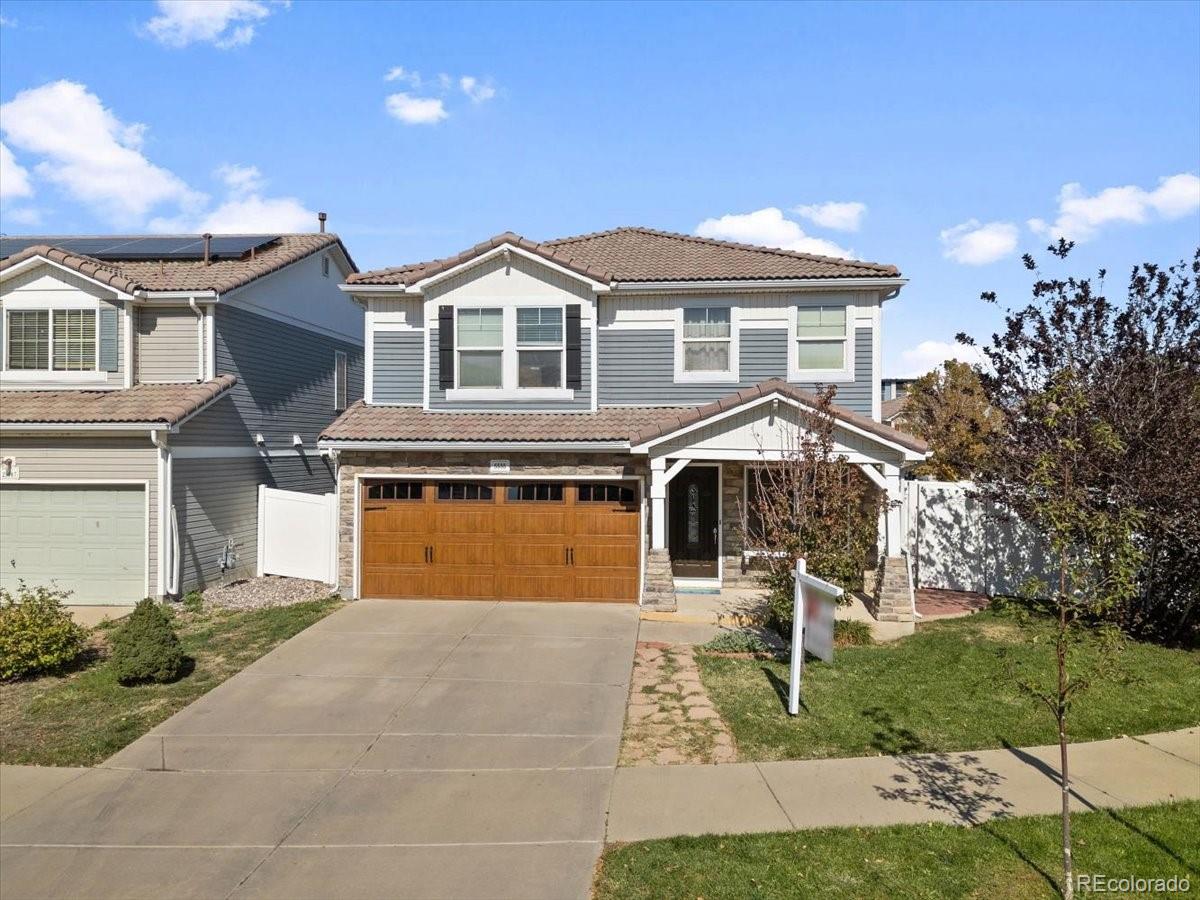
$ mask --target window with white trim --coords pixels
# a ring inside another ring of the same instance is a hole
[[[840,371],[847,367],[848,323],[847,308],[842,305],[800,306],[796,309],[795,349],[794,354],[796,372],[817,371],[821,372]]]
[[[334,373],[334,410],[338,412],[345,410],[347,406],[347,354],[343,351],[334,351],[335,360]]]
[[[731,310],[730,306],[687,306],[682,309],[683,323],[681,339],[682,349],[682,371],[688,373],[724,374],[732,371],[732,333]]]
[[[563,384],[563,359],[565,351],[563,315],[563,307],[517,307],[516,312],[516,340],[518,360],[518,388],[561,388]]]
[[[501,388],[503,381],[503,308],[458,308],[456,312],[457,383],[460,388]]]
[[[10,370],[43,371],[97,371],[97,324],[98,314],[97,310],[60,309],[56,310],[11,310],[6,313],[6,368]]]

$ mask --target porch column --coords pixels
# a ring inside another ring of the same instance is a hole
[[[666,550],[666,521],[665,504],[668,480],[666,458],[652,458],[650,462],[651,478],[650,492],[651,504],[651,549]]]
[[[884,479],[886,480],[886,495],[888,506],[885,513],[886,555],[890,557],[899,557],[903,548],[904,537],[902,533],[901,480],[899,467],[885,463],[882,467]]]

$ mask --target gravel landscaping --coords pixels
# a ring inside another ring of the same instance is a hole
[[[247,610],[286,606],[330,597],[333,592],[332,588],[323,582],[280,576],[266,576],[240,580],[205,590],[203,596],[205,605],[224,609]]]

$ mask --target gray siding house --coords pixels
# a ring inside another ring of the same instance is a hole
[[[362,311],[337,286],[357,270],[337,235],[323,233],[282,235],[27,237],[0,240],[0,586],[53,583],[72,592],[72,603],[125,604],[146,596],[167,597],[255,571],[259,485],[317,494],[335,491],[335,463],[316,446],[320,431],[363,394]]]
[[[836,386],[839,450],[890,496],[899,496],[901,469],[926,457],[925,444],[880,422],[881,307],[906,283],[893,266],[822,257],[638,228],[621,229],[538,243],[507,232],[449,258],[352,275],[342,288],[366,307],[366,381],[364,398],[325,430],[319,443],[338,458],[340,590],[347,596],[673,602],[675,586],[714,588],[747,578],[757,548],[742,546],[749,470],[778,458],[820,386]],[[884,565],[900,566],[898,511],[880,522]]]

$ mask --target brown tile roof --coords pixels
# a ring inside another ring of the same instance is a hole
[[[227,374],[205,382],[180,384],[140,384],[127,389],[103,391],[71,390],[18,390],[0,391],[0,423],[7,424],[156,423],[173,425],[222,395],[238,382],[235,376]]]
[[[650,425],[672,410],[659,407],[606,407],[594,413],[519,412],[472,412],[428,411],[415,407],[369,406],[359,400],[324,430],[320,439],[339,441],[473,441],[626,442],[631,434]]]
[[[555,442],[626,441],[634,445],[659,438],[710,417],[777,392],[806,405],[815,405],[819,398],[775,378],[701,407],[605,407],[593,413],[527,413],[426,411],[416,407],[377,406],[356,402],[324,431],[319,439],[337,441],[494,441],[536,441]],[[832,411],[838,419],[917,452],[925,452],[928,446],[919,439],[835,404]]]
[[[882,278],[899,276],[896,266],[834,258],[637,227],[622,228],[537,243],[508,231],[451,257],[355,274],[348,278],[349,283],[406,286],[468,261],[506,242],[520,247],[592,279],[605,282],[634,282],[822,278]]]
[[[631,436],[631,444],[640,444],[668,435],[677,430],[700,422],[708,418],[774,394],[778,394],[810,407],[819,403],[819,398],[813,393],[799,389],[780,379],[770,379],[704,406],[688,409],[676,416],[661,419],[658,423]],[[831,411],[837,419],[916,452],[926,452],[929,446],[920,439],[841,406],[832,403]]]
[[[35,256],[43,256],[127,293],[138,290],[155,291],[187,290],[225,292],[242,286],[328,247],[338,245],[353,267],[353,262],[336,234],[330,233],[284,234],[273,244],[238,259],[216,259],[207,264],[197,260],[125,260],[105,261],[68,252],[50,245],[31,246],[0,261],[0,272]]]
[[[881,406],[881,419],[886,422],[890,421],[903,412],[907,403],[907,395],[882,401]]]

